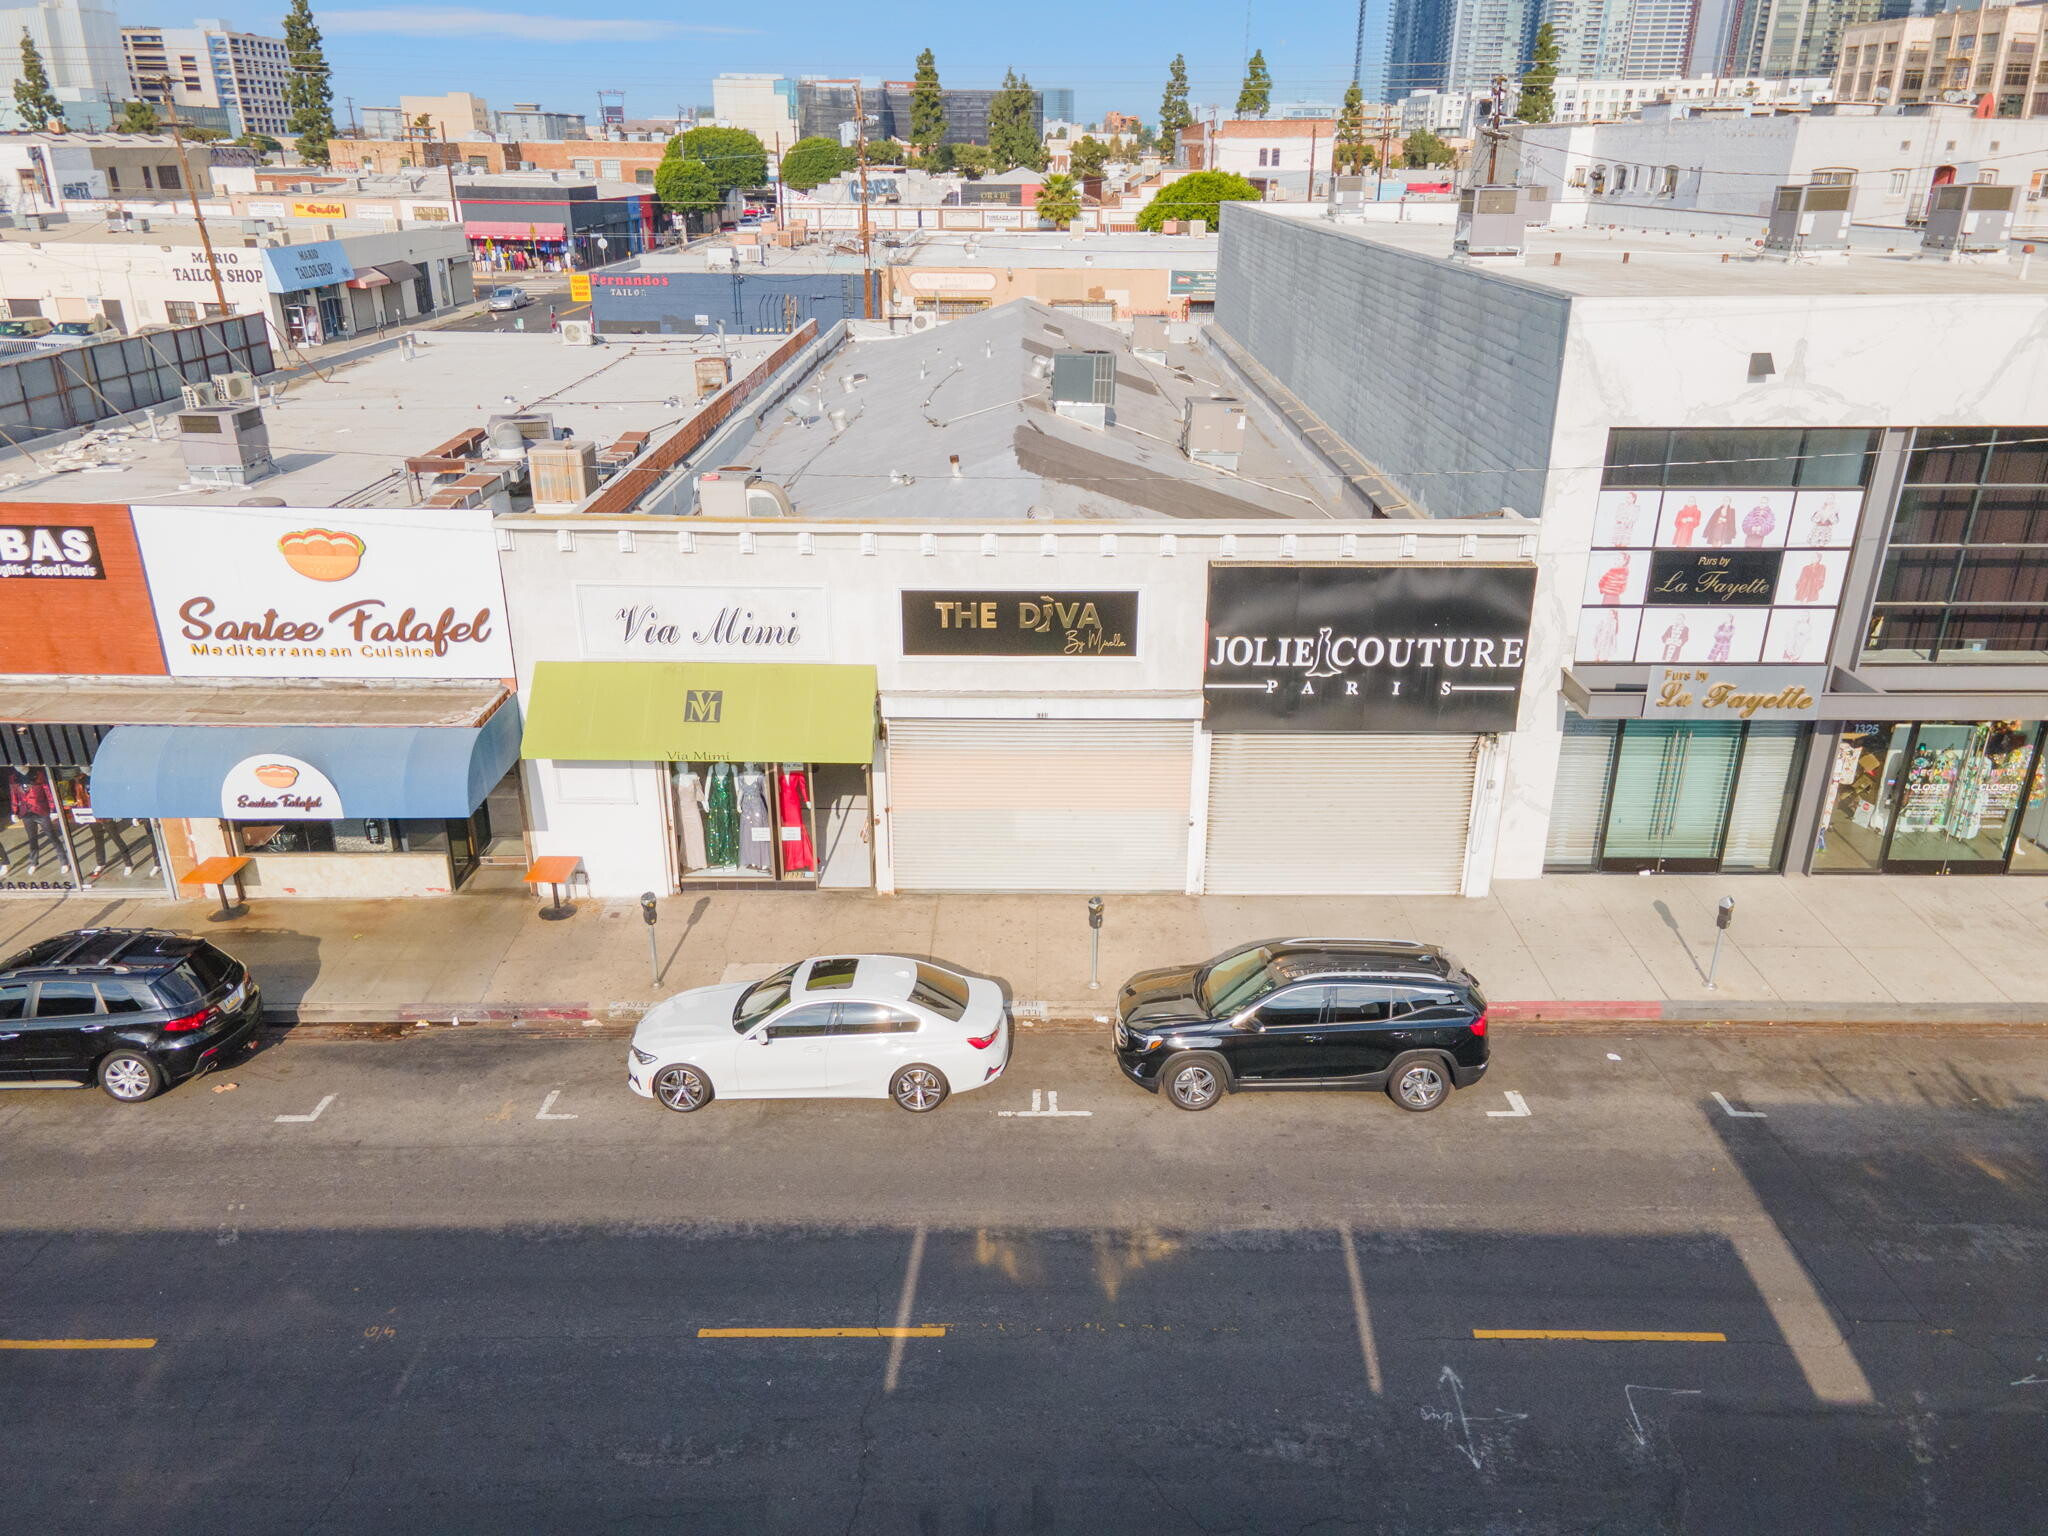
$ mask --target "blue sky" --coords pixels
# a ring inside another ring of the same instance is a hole
[[[534,0],[529,4],[408,4],[401,0],[355,0],[329,7],[314,0],[335,75],[336,103],[395,104],[397,96],[470,88],[500,108],[524,99],[594,116],[599,88],[624,89],[630,118],[671,114],[679,103],[710,102],[709,80],[722,71],[821,73],[907,79],[921,47],[934,48],[944,82],[964,87],[997,85],[1006,67],[1017,67],[1037,84],[1073,86],[1084,119],[1116,107],[1154,121],[1169,61],[1176,50],[1187,54],[1193,99],[1233,104],[1241,75],[1247,15],[1243,2],[1113,5],[1056,0],[1012,8],[1001,22],[979,6],[908,0],[895,5],[802,3],[777,7],[681,8],[648,0]],[[1356,8],[1349,0],[1303,0],[1285,5],[1255,3],[1250,10],[1251,46],[1264,49],[1280,99],[1338,99],[1349,77]],[[190,11],[128,0],[120,9],[125,24],[189,25],[195,15],[223,14],[231,26],[269,33],[281,31],[282,5]]]

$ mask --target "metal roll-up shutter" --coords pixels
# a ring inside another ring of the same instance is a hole
[[[1189,722],[890,720],[887,727],[889,815],[896,888],[905,891],[1180,891],[1185,889],[1194,726]]]
[[[1349,734],[1218,734],[1212,743],[1205,890],[1217,894],[1458,894],[1462,889],[1478,742],[1474,736]]]

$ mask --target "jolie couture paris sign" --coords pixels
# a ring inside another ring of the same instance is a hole
[[[1475,733],[1515,729],[1536,575],[1528,566],[1358,566],[1294,565],[1211,565],[1204,674],[1205,716],[1212,731]]]

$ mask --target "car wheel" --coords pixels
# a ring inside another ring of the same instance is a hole
[[[154,1061],[139,1052],[123,1050],[112,1053],[101,1062],[98,1073],[100,1085],[109,1096],[122,1103],[140,1103],[152,1098],[164,1088],[164,1074]]]
[[[653,1078],[652,1086],[656,1099],[666,1107],[680,1113],[694,1112],[712,1101],[714,1094],[709,1078],[692,1066],[679,1064],[662,1068]]]
[[[949,1096],[950,1088],[945,1076],[936,1068],[921,1064],[911,1064],[900,1069],[891,1080],[890,1093],[895,1103],[906,1111],[924,1113],[934,1110]]]
[[[1398,1064],[1389,1076],[1386,1090],[1395,1103],[1405,1110],[1420,1113],[1436,1109],[1449,1097],[1452,1085],[1446,1069],[1441,1061],[1435,1058],[1414,1058]]]
[[[1161,1071],[1161,1091],[1164,1097],[1177,1108],[1189,1111],[1205,1110],[1220,1100],[1228,1088],[1226,1070],[1220,1058],[1210,1055],[1187,1055],[1168,1061]]]

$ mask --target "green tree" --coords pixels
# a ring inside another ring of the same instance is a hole
[[[200,143],[211,143],[224,141],[229,137],[224,130],[202,126],[179,124],[175,130],[178,136],[189,142]]]
[[[1005,170],[1020,166],[1043,170],[1047,157],[1037,122],[1037,101],[1028,83],[1012,70],[1007,72],[1001,87],[991,101],[988,112],[988,146],[996,169]]]
[[[1141,123],[1134,129],[1133,144],[1133,152],[1140,156],[1151,153],[1157,148],[1159,141],[1153,129]]]
[[[24,129],[31,132],[44,131],[52,122],[61,128],[64,124],[64,109],[53,93],[41,55],[28,31],[24,28],[20,43],[20,76],[13,89],[14,101]]]
[[[1337,126],[1333,150],[1334,171],[1341,175],[1357,175],[1377,164],[1376,152],[1368,140],[1361,88],[1356,82],[1346,89]]]
[[[953,145],[953,168],[970,179],[978,179],[993,169],[993,156],[988,146],[974,144]]]
[[[668,155],[657,165],[655,176],[655,194],[666,208],[700,224],[715,217],[723,196],[716,174],[704,161]]]
[[[1094,179],[1103,176],[1110,148],[1091,135],[1084,134],[1069,147],[1071,174],[1079,179]]]
[[[1406,137],[1402,153],[1402,164],[1408,168],[1447,166],[1454,162],[1455,154],[1450,145],[1431,130],[1424,128]]]
[[[1249,59],[1236,106],[1236,115],[1240,118],[1264,118],[1270,109],[1271,81],[1262,50],[1256,50]]]
[[[911,96],[910,140],[921,160],[932,158],[945,141],[948,125],[942,89],[933,51],[927,47],[918,55]]]
[[[806,191],[832,179],[843,171],[852,168],[855,162],[853,150],[841,146],[836,139],[823,136],[813,136],[798,141],[781,159],[781,179],[783,183],[800,191]]]
[[[888,138],[866,141],[866,159],[870,165],[903,165],[909,160],[909,148],[899,141]]]
[[[257,132],[247,132],[233,142],[265,155],[278,154],[284,149],[282,143],[271,136]]]
[[[1166,221],[1203,219],[1211,233],[1218,228],[1220,204],[1231,201],[1259,201],[1262,193],[1247,180],[1235,174],[1211,171],[1200,171],[1185,175],[1166,185],[1138,212],[1137,225],[1141,231],[1157,232]]]
[[[1105,158],[1107,162],[1125,162],[1134,157],[1135,151],[1130,148],[1120,134],[1112,136],[1106,148]]]
[[[321,34],[312,15],[309,0],[291,0],[284,19],[284,37],[289,74],[283,90],[289,130],[295,135],[295,146],[301,159],[310,164],[325,165],[330,161],[329,140],[335,135],[330,74],[324,55]]]
[[[1159,140],[1166,148],[1168,156],[1177,155],[1179,131],[1194,124],[1195,120],[1188,103],[1188,83],[1184,55],[1176,54],[1171,62],[1168,82],[1163,93],[1157,129]]]
[[[665,156],[697,161],[705,165],[713,177],[721,194],[733,190],[749,190],[763,186],[767,180],[766,150],[756,133],[742,129],[708,126],[691,129],[670,140]]]
[[[143,134],[157,132],[162,125],[155,106],[148,101],[133,100],[124,102],[110,124],[110,130],[115,132]]]
[[[953,171],[956,167],[956,146],[942,142],[932,150],[920,156],[919,163],[921,168],[936,174]]]
[[[1039,189],[1035,204],[1035,210],[1039,218],[1050,222],[1064,230],[1080,215],[1082,208],[1080,187],[1072,175],[1054,174],[1047,177]]]
[[[1560,50],[1552,24],[1544,23],[1536,31],[1529,67],[1522,77],[1516,114],[1524,123],[1551,123],[1555,113],[1554,83],[1557,77]]]

